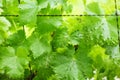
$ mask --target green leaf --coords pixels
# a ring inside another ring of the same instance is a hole
[[[90,49],[92,50],[89,54],[89,55],[95,62],[98,61],[102,61],[102,60],[105,61],[107,60],[105,59],[109,59],[109,56],[105,54],[105,49],[99,46],[100,45],[96,45],[92,47],[94,48]],[[99,56],[101,59],[101,60],[97,60],[98,58]]]
[[[46,8],[48,4],[48,1],[46,0],[37,0],[38,4],[39,4],[38,9],[39,7],[39,12],[42,8]]]
[[[71,49],[71,47],[68,48],[70,49],[68,49],[62,54],[57,54],[53,53],[54,57],[53,55],[53,60],[51,61],[52,63],[52,67],[55,73],[56,78],[59,80],[59,79],[62,80],[60,79],[65,80],[80,80],[78,79],[82,80],[86,80],[85,79],[83,76],[82,72],[83,66],[80,65],[82,64],[77,63],[80,61],[73,55],[75,54],[75,50]],[[84,66],[86,66],[85,64]]]
[[[23,42],[24,42],[24,41],[26,37],[25,36],[25,32],[22,30],[17,30],[19,31],[9,36],[6,42],[7,42],[7,44],[13,45],[17,45]]]
[[[6,70],[6,74],[10,76],[8,77],[14,78],[18,78],[23,77],[24,73],[24,69],[23,68],[19,63],[17,60],[18,59],[14,56],[15,57],[10,57],[4,58],[2,62],[4,62],[0,65],[3,65],[5,70]]]
[[[44,48],[42,43],[38,40],[34,40],[36,41],[31,45],[31,50],[33,53],[34,58],[36,58],[43,54],[45,52],[45,48]]]
[[[88,53],[90,49],[90,46],[87,45],[86,42],[85,42],[81,40],[81,43],[78,45],[80,45],[76,53],[75,54],[75,58],[76,56],[78,66],[81,73],[81,75],[84,79],[87,78],[91,78],[93,75],[93,69],[92,65],[93,63],[91,59],[90,57],[89,59]]]
[[[49,53],[51,50],[51,48],[49,44],[49,41],[46,41],[45,38],[41,38],[43,39],[38,40],[40,39],[35,39],[33,43],[31,44],[30,49],[33,53],[33,57],[36,58],[40,56],[45,53]]]
[[[68,44],[69,40],[69,36],[66,28],[61,28],[61,27],[57,29],[53,34],[54,34],[52,42],[53,49],[56,50],[58,48],[65,48]]]
[[[117,41],[118,37],[118,33],[117,30],[118,32],[117,27],[116,17],[106,17],[106,21],[109,27],[110,32],[110,36],[111,40],[110,38],[111,42],[113,41],[116,45],[118,45],[118,39]]]
[[[50,14],[53,15],[62,14],[62,11],[60,9],[62,8],[51,8],[49,4],[48,4],[46,8],[42,8],[40,12],[38,13],[41,14],[45,15],[46,13],[46,15]]]
[[[49,77],[54,73],[52,69],[53,68],[47,67],[48,68],[44,67],[40,67],[38,72],[37,73],[37,74],[33,80],[48,80]]]
[[[41,0],[37,0],[38,2],[38,4],[39,8],[38,6],[39,10],[39,14],[44,14],[42,15],[47,14],[49,14],[54,15],[52,14],[57,15],[58,14],[59,15],[63,13],[68,13],[72,11],[72,5],[68,4],[67,5],[67,0],[51,0],[53,1],[49,0],[43,0],[45,1]]]
[[[11,23],[4,17],[0,17],[0,30],[5,31],[9,30],[9,27],[11,27]]]
[[[102,11],[100,6],[98,2],[93,2],[87,5],[87,10],[85,11],[89,14],[103,14],[103,11]]]
[[[3,9],[3,13],[1,14],[12,15],[18,15],[18,0],[2,0]]]
[[[1,64],[0,69],[4,70],[4,73],[10,77],[11,78],[19,78],[23,77],[24,73],[24,69],[17,59],[17,56],[15,56],[15,52],[14,48],[10,47],[1,47],[0,50],[4,52],[0,52],[0,56],[1,54],[0,59],[0,66]]]
[[[38,34],[42,34],[40,35],[47,33],[52,32],[57,28],[61,26],[61,18],[59,17],[51,17],[53,18],[49,17],[38,17],[37,21],[38,19],[37,23],[37,27],[36,30],[40,33]]]
[[[28,68],[28,66],[30,59],[28,56],[29,54],[28,50],[24,47],[20,46],[21,47],[18,47],[16,51],[16,55],[18,58],[19,63],[23,66],[27,68]]]
[[[120,27],[117,24],[117,17],[113,15],[115,15],[115,4],[114,0],[0,0],[0,15],[1,13],[0,22],[0,79],[3,80],[43,80],[90,80],[94,78],[96,80],[102,80],[105,76],[109,80],[113,80],[117,77],[120,77],[120,61],[119,42],[118,38],[119,36],[118,31],[120,31]],[[79,15],[86,15],[84,16],[69,16],[70,14]],[[119,1],[117,0],[118,13],[119,15]],[[118,15],[118,23],[120,23],[120,18]],[[104,16],[104,14],[109,15],[113,16]],[[47,16],[51,14],[53,16]],[[95,14],[97,16],[91,16]],[[64,15],[68,14],[68,16]]]
[[[33,24],[37,23],[36,22],[37,16],[37,9],[38,11],[37,7],[37,3],[34,1],[29,1],[27,2],[23,2],[23,3],[19,5],[19,17],[20,25]]]
[[[77,65],[75,61],[70,61],[72,62],[65,63],[58,66],[54,68],[55,73],[60,77],[63,77],[60,79],[65,80],[79,80],[78,76],[79,74],[78,66]]]

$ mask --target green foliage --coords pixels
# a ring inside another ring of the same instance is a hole
[[[14,51],[16,50],[12,47],[1,47],[0,50],[1,51],[0,56],[1,54],[0,61],[0,66],[1,64],[0,69],[1,69],[0,73],[2,74],[9,75],[9,77],[14,78],[18,79],[16,78],[22,78],[24,74],[24,68],[28,66],[29,60],[27,60],[27,54],[24,53],[26,53],[24,49],[22,50],[22,46],[21,49],[22,51],[19,51],[20,48],[17,49],[17,52]],[[23,53],[24,55],[25,56],[22,55]],[[23,62],[24,60],[24,64]]]
[[[90,80],[92,77],[95,80],[102,80],[105,76],[109,80],[114,80],[115,77],[120,77],[120,51],[118,37],[120,34],[116,31],[120,31],[120,27],[117,24],[116,18],[115,13],[114,3],[113,0],[55,0],[19,0],[4,0],[0,0],[0,15],[7,15],[11,14],[13,16],[0,16],[0,80]],[[59,16],[60,15],[68,15],[73,13],[85,15],[87,16]],[[98,16],[101,15],[105,15],[112,14],[112,16]],[[120,23],[120,18],[118,15],[118,23]],[[51,16],[42,16],[44,15],[53,15]],[[88,16],[89,15],[98,15],[96,16]],[[120,2],[117,0],[117,5]],[[119,10],[119,4],[118,7]]]
[[[9,15],[9,14],[13,15],[17,15],[19,11],[18,10],[18,3],[19,5],[18,0],[1,0],[2,7],[4,10],[2,14],[4,14]]]
[[[36,17],[37,13],[38,7],[36,2],[31,0],[28,2],[27,1],[27,0],[24,1],[23,0],[19,6],[19,16],[20,14],[19,19],[21,25],[31,24],[35,24],[36,23],[37,15]]]

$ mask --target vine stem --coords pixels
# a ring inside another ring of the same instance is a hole
[[[25,26],[23,24],[23,30],[25,33]]]

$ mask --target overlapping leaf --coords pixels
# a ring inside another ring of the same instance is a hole
[[[18,15],[18,2],[19,4],[18,0],[1,0],[1,4],[3,9],[3,13],[1,14],[10,15]]]
[[[37,3],[35,0],[31,1],[33,0],[27,1],[29,0],[25,0],[20,2],[22,3],[19,5],[19,16],[20,14],[19,19],[21,25],[32,24],[34,24],[35,25],[37,17],[37,12],[38,8]]]
[[[28,66],[28,64],[29,60],[27,56],[28,54],[25,49],[22,47],[20,49],[20,46],[17,50],[17,54],[15,53],[15,49],[11,47],[1,47],[0,50],[1,50],[0,55],[1,55],[0,58],[0,64],[1,66],[0,67],[1,71],[0,72],[1,74],[5,74],[9,77],[14,78],[12,79],[17,78],[22,78],[24,75],[24,68],[27,68]],[[24,54],[24,56],[19,55],[21,54]],[[27,54],[25,54],[26,52]]]

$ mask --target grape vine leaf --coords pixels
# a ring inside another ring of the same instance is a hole
[[[60,27],[62,25],[61,22],[61,18],[59,17],[51,17],[53,18],[49,17],[38,17],[37,22],[37,26],[36,31],[38,31],[40,35],[44,35],[43,34],[52,32],[56,30],[56,28]]]
[[[70,61],[70,62],[62,64],[54,68],[55,73],[59,76],[62,77],[63,80],[78,80],[78,78],[79,72],[78,67],[75,61]],[[65,72],[65,73],[64,74],[64,72]]]
[[[42,54],[44,54],[44,53],[49,53],[51,51],[51,46],[50,46],[49,40],[47,40],[47,38],[43,37],[44,38],[38,39],[37,37],[36,39],[34,40],[34,42],[32,42],[32,44],[30,45],[30,49],[33,52],[33,57],[36,58],[42,55]],[[49,39],[49,38],[48,39]]]
[[[18,54],[20,53],[21,54],[23,52],[23,53],[27,53],[23,51],[22,52],[20,52],[19,53],[17,52],[17,56],[15,52],[15,49],[13,47],[0,47],[1,52],[0,53],[1,56],[0,56],[0,64],[1,65],[0,68],[2,70],[2,73],[6,74],[8,76],[11,78],[15,79],[15,78],[20,78],[24,76],[24,68],[26,68],[23,66],[23,63],[24,65],[28,65],[28,62],[29,60],[26,59],[26,57],[25,56],[21,56],[20,58]],[[26,64],[26,62],[24,63],[24,61],[22,60],[24,58],[25,60],[27,60],[27,64]],[[27,54],[23,54],[27,56]],[[22,49],[22,48],[21,48]],[[21,63],[22,62],[22,63]],[[1,73],[1,72],[0,72]]]
[[[23,41],[24,43],[25,37],[26,39],[25,32],[23,30],[19,30],[15,33],[14,33],[8,37],[6,43],[7,41],[7,44],[13,45],[17,45],[22,43]]]
[[[11,27],[11,23],[4,17],[0,17],[0,30],[5,31],[9,31],[7,30]]]
[[[18,15],[18,10],[19,12],[18,7],[18,0],[2,0],[2,6],[3,4],[2,8],[3,10],[2,14],[11,15]]]
[[[37,2],[35,1],[30,1],[26,2],[28,1],[23,1],[23,3],[19,5],[19,17],[20,25],[31,24],[35,24],[36,22],[38,9]]]
[[[98,2],[93,2],[87,5],[87,11],[85,11],[89,14],[103,14],[103,11],[102,11],[100,6]]]

